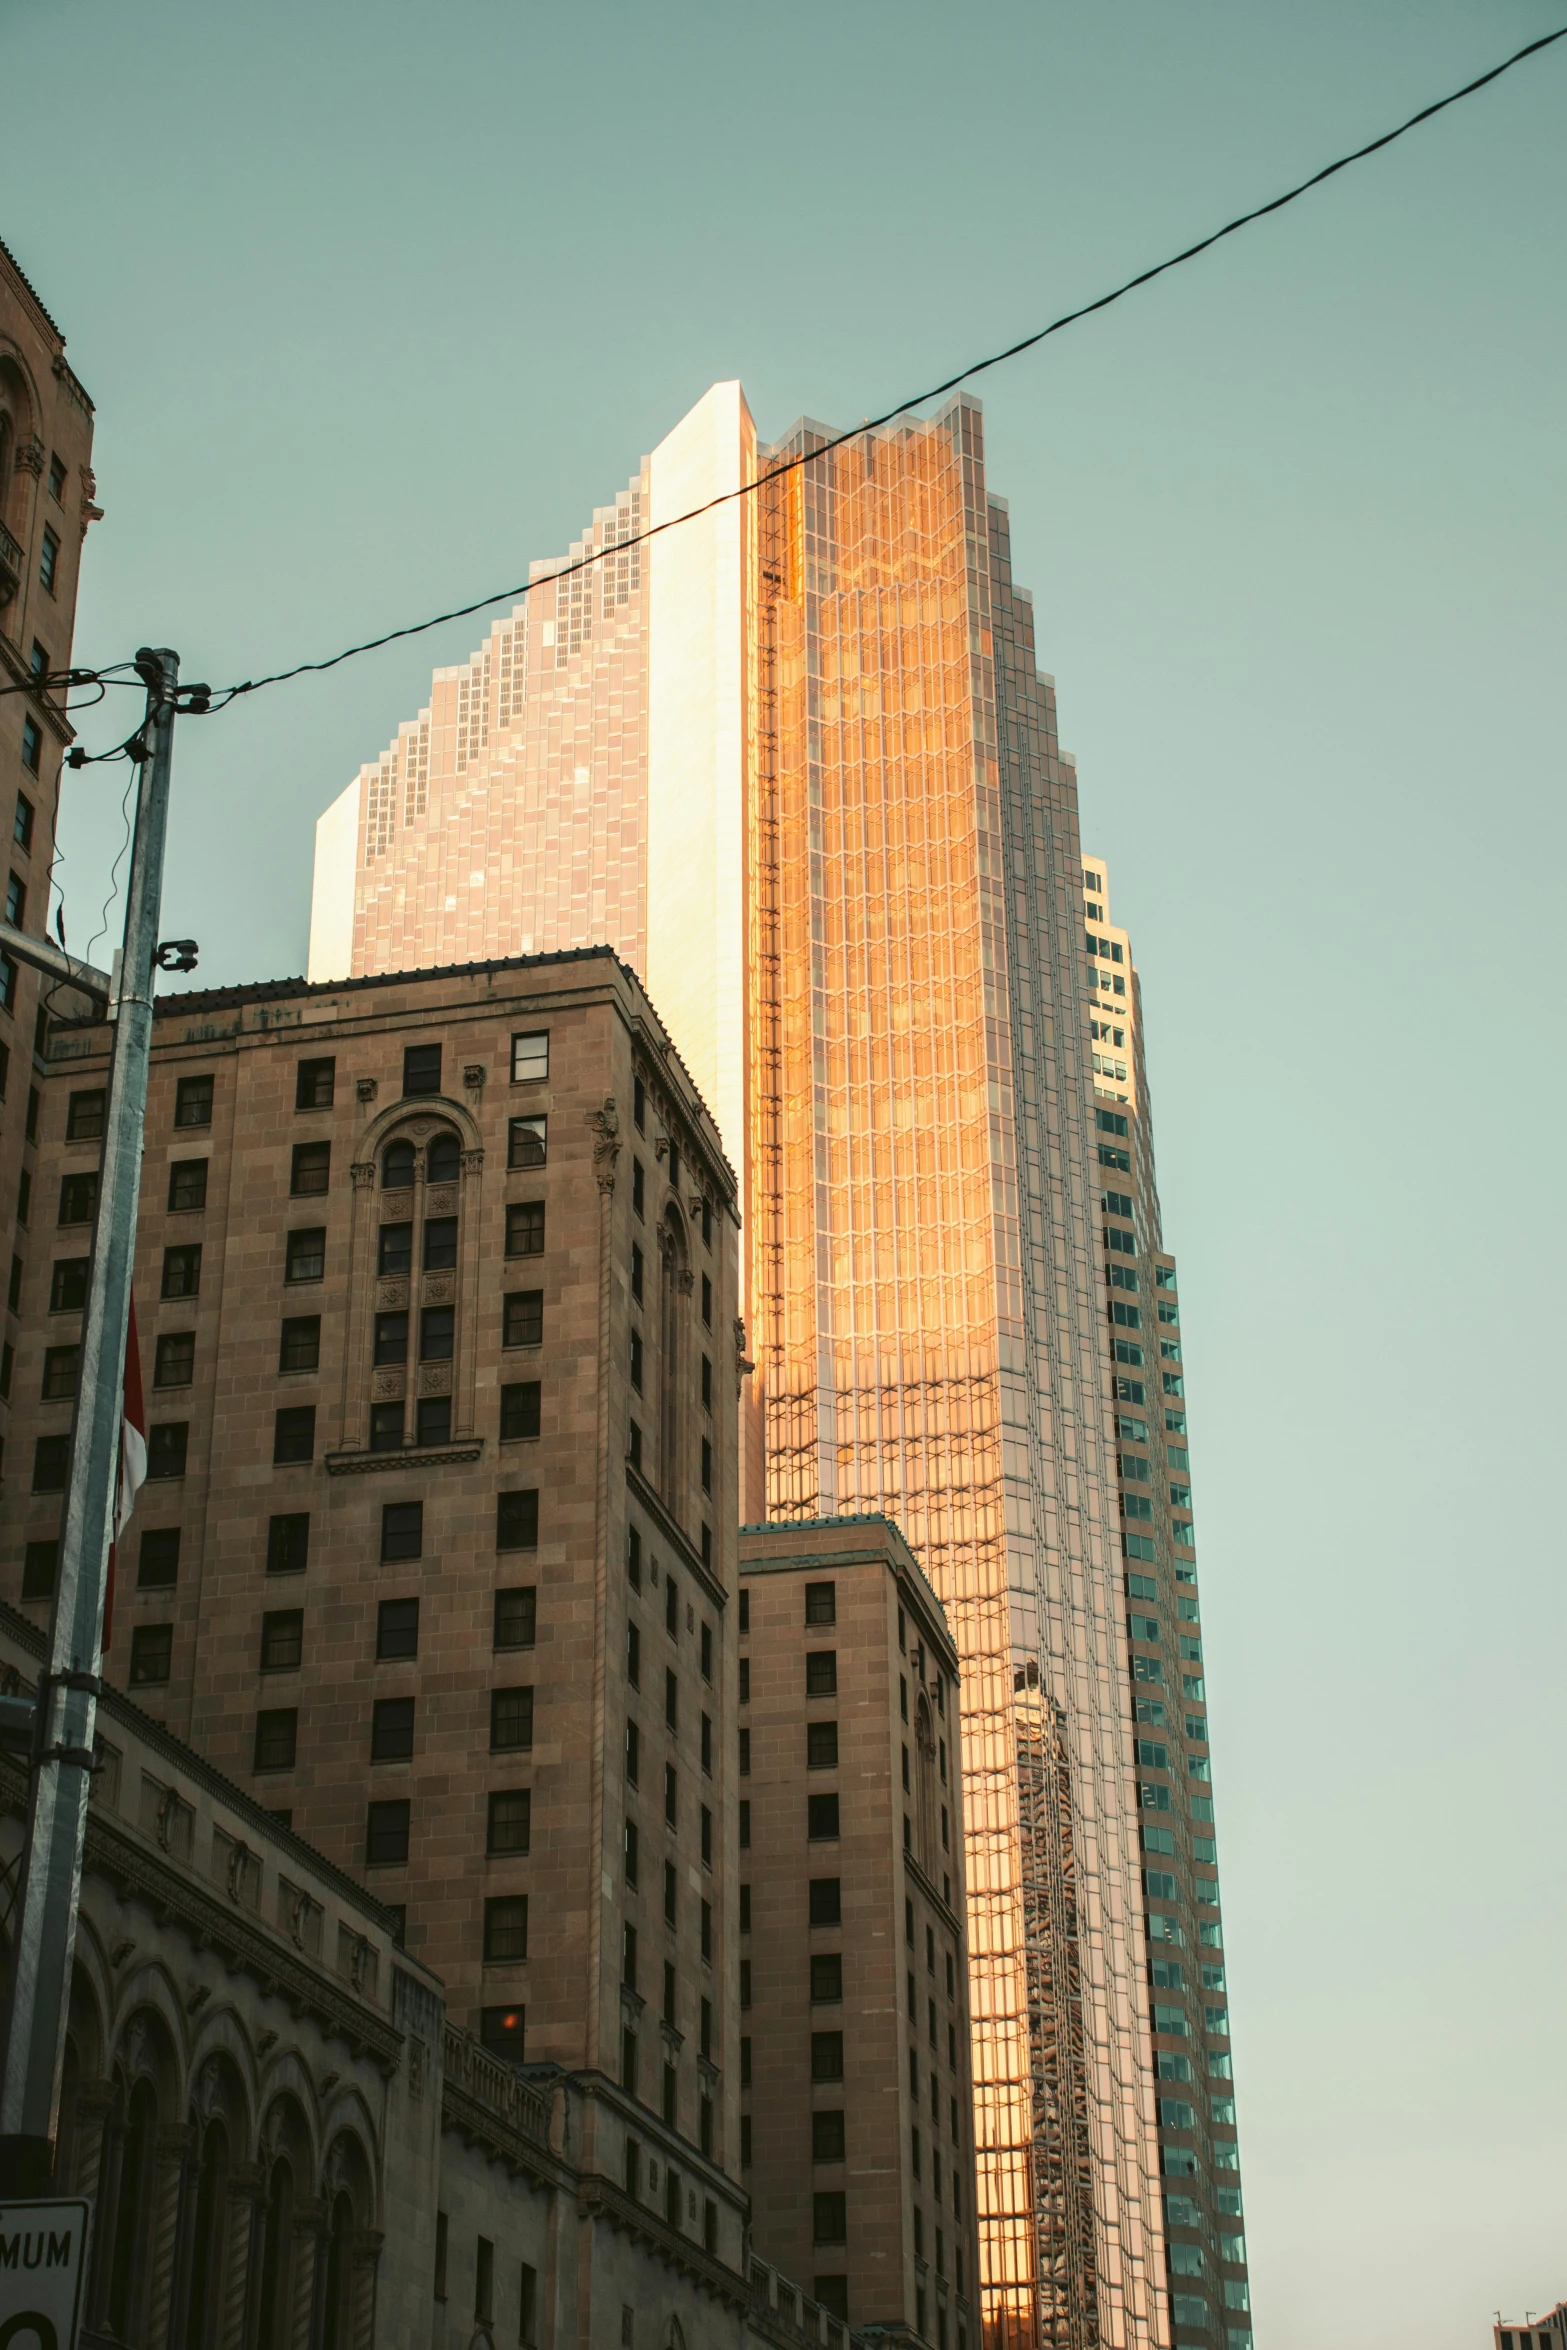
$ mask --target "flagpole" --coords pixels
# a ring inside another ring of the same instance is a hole
[[[0,2200],[42,2193],[52,2172],[93,1753],[108,1558],[117,1512],[126,1344],[153,1019],[153,1000],[179,664],[172,651],[143,649],[135,663],[147,689],[137,807],[110,1072],[100,1184],[47,1666],[39,1683],[28,1842],[14,1938],[9,2032],[0,2084]]]

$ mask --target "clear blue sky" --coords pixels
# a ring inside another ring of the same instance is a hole
[[[1318,196],[984,384],[991,460],[1083,783],[1085,841],[1104,855],[1145,976],[1166,1227],[1181,1264],[1259,2350],[1468,2350],[1490,2321],[1565,2293],[1561,1668],[1567,1636],[1554,1486],[1562,1297],[1560,1052],[1567,44]],[[766,434],[804,411],[850,424],[1187,240],[1549,28],[1567,0],[1173,0],[649,6],[274,0],[270,7],[0,0],[6,114],[0,228],[44,294],[99,405],[99,484],[78,645],[90,660],[165,641],[214,682],[281,664],[511,581],[567,540],[712,378],[739,373]],[[213,983],[303,968],[313,817],[478,633],[468,625],[183,729],[166,930],[198,935]],[[64,877],[72,944],[86,946],[119,826],[113,769],[71,783]]]

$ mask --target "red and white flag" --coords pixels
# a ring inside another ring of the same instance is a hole
[[[126,1344],[118,1475],[113,1534],[109,1552],[102,1645],[105,1652],[111,1644],[115,1580],[116,1546],[131,1516],[138,1491],[146,1478],[148,1461],[145,1410],[133,1293],[130,1301]]]

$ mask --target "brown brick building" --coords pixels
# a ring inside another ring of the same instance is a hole
[[[735,1469],[739,1346],[733,1185],[718,1136],[636,981],[607,949],[331,985],[290,982],[168,998],[158,1007],[135,1283],[152,1464],[120,1557],[109,1676],[404,1917],[406,1947],[444,1980],[450,2014],[511,2059],[604,2076],[580,2159],[732,2266],[741,2259],[735,1929]],[[42,1623],[50,1599],[95,1192],[108,1030],[53,1030],[39,1122],[36,1253],[16,1355],[0,1588]]]
[[[812,2282],[816,2298],[862,2328],[917,2335],[940,2350],[977,2350],[977,2243],[957,1652],[940,1605],[894,1523],[875,1515],[740,1530],[740,1680],[742,2141],[758,2251]]]
[[[88,524],[98,513],[91,462],[93,405],[64,358],[64,339],[9,252],[0,244],[0,817],[6,922],[41,937],[46,931],[62,757],[74,734],[59,694],[42,690],[37,678],[67,667],[71,658],[80,553]],[[0,1335],[0,1471],[10,1434],[10,1406],[19,1311],[27,1307],[35,1214],[37,1091],[43,1073],[34,1058],[40,982],[30,970],[0,950],[0,1266],[6,1282],[5,1323]]]

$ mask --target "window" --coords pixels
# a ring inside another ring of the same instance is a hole
[[[840,1834],[839,1813],[839,1796],[835,1794],[811,1795],[807,1800],[808,1818],[808,1839],[813,1840],[836,1840]]]
[[[533,1742],[533,1707],[534,1691],[532,1685],[498,1688],[491,1691],[491,1750],[496,1752],[530,1750]]]
[[[104,1129],[106,1094],[103,1088],[71,1093],[69,1098],[66,1135],[68,1141],[85,1141],[101,1139]]]
[[[713,1630],[711,1624],[704,1621],[701,1628],[700,1641],[700,1670],[704,1680],[711,1682],[713,1661]]]
[[[512,1078],[514,1082],[527,1082],[547,1079],[549,1071],[549,1033],[545,1031],[512,1035]]]
[[[333,1104],[335,1085],[335,1057],[324,1057],[301,1061],[296,1067],[296,1109],[330,1108]]]
[[[381,1176],[382,1188],[388,1190],[402,1190],[411,1187],[414,1181],[416,1166],[415,1146],[409,1137],[400,1137],[389,1143],[382,1156]]]
[[[641,1301],[643,1297],[644,1275],[644,1257],[640,1247],[633,1243],[631,1254],[631,1292],[634,1299]]]
[[[383,1504],[381,1516],[381,1539],[380,1556],[383,1562],[416,1559],[422,1556],[422,1501]]]
[[[456,1217],[427,1217],[424,1226],[423,1265],[425,1271],[454,1269],[457,1263],[458,1222]]]
[[[810,1999],[813,2004],[828,2004],[841,2003],[843,1995],[841,1954],[813,1954],[810,1959]]]
[[[500,1436],[503,1441],[537,1438],[540,1434],[541,1382],[532,1381],[503,1385],[500,1392]]]
[[[132,1633],[129,1681],[132,1688],[167,1683],[171,1677],[173,1625],[140,1625]]]
[[[836,1769],[838,1765],[838,1725],[836,1721],[807,1723],[807,1768],[812,1769]]]
[[[418,1653],[419,1618],[420,1600],[415,1597],[380,1601],[378,1605],[376,1654],[379,1661],[413,1659]]]
[[[498,1650],[533,1647],[536,1640],[536,1586],[499,1588],[494,1595],[493,1622],[493,1645]]]
[[[628,1625],[627,1636],[626,1671],[629,1684],[633,1687],[640,1687],[640,1634],[638,1626],[634,1622]]]
[[[174,1587],[177,1577],[181,1535],[179,1528],[146,1530],[141,1537],[137,1580],[139,1589]]]
[[[57,589],[61,542],[59,536],[50,526],[45,525],[42,535],[39,569],[40,585],[53,596]]]
[[[701,1440],[701,1483],[704,1490],[710,1492],[712,1484],[713,1450],[711,1440],[705,1437]]]
[[[538,1542],[539,1496],[537,1489],[520,1489],[497,1494],[496,1549],[500,1551],[535,1548]]]
[[[325,1194],[329,1190],[331,1144],[323,1141],[295,1144],[292,1151],[290,1192],[294,1196]]]
[[[407,1799],[373,1801],[367,1806],[366,1863],[372,1865],[401,1865],[408,1861],[411,1806]]]
[[[665,1676],[664,1714],[667,1728],[678,1732],[678,1682],[675,1670],[666,1667]]]
[[[704,1324],[711,1326],[712,1312],[712,1286],[710,1277],[704,1273],[701,1278],[701,1311]]]
[[[841,2032],[823,2032],[811,2034],[811,2077],[813,2081],[840,2081],[844,2078],[843,2065],[843,2036]]]
[[[9,1012],[14,1010],[19,976],[19,965],[7,954],[0,954],[0,1007]]]
[[[189,1423],[161,1423],[150,1428],[148,1439],[148,1479],[177,1478],[185,1475],[189,1427]]]
[[[808,1626],[834,1625],[836,1621],[835,1596],[835,1584],[831,1582],[820,1582],[805,1585],[805,1621]]]
[[[1150,1462],[1142,1456],[1122,1453],[1118,1457],[1118,1467],[1122,1477],[1134,1481],[1149,1482],[1151,1478]],[[1123,1429],[1129,1424],[1123,1421]]]
[[[1156,1643],[1161,1639],[1157,1618],[1132,1613],[1127,1619],[1129,1636],[1133,1640]]]
[[[19,1177],[16,1215],[18,1223],[25,1226],[30,1221],[30,1199],[32,1179],[31,1172],[23,1167]]]
[[[57,1222],[62,1227],[91,1224],[96,1214],[99,1179],[97,1171],[65,1176],[60,1184]],[[203,1194],[205,1162],[200,1162],[203,1169]]]
[[[547,1148],[547,1122],[542,1114],[510,1119],[508,1123],[508,1168],[536,1168],[546,1164]]]
[[[422,1447],[440,1446],[449,1443],[451,1432],[451,1400],[449,1396],[419,1398],[416,1408],[415,1444]]]
[[[21,927],[25,920],[25,914],[27,893],[25,882],[13,871],[9,876],[6,900],[6,920],[14,926]]]
[[[406,1311],[376,1313],[374,1328],[373,1360],[377,1366],[406,1364],[408,1349],[409,1315]]]
[[[164,1249],[160,1295],[165,1299],[195,1296],[199,1292],[202,1254],[202,1244],[192,1244]],[[86,1271],[88,1259],[77,1260],[82,1268],[81,1280],[83,1294],[80,1303],[85,1303]],[[56,1274],[67,1268],[57,1265]]]
[[[76,1345],[49,1347],[43,1359],[42,1400],[70,1400],[76,1393],[80,1350]],[[159,1358],[161,1363],[163,1342],[160,1341]],[[185,1380],[171,1383],[188,1384],[188,1372]]]
[[[812,2161],[818,2163],[839,2162],[845,2160],[845,2115],[841,2110],[816,2111],[811,2115],[812,2131]]]
[[[1136,1294],[1139,1289],[1139,1280],[1135,1268],[1113,1264],[1107,1268],[1107,1282],[1110,1287],[1124,1290]]]
[[[640,1218],[644,1215],[645,1203],[645,1176],[642,1162],[634,1156],[632,1164],[632,1204],[634,1213]]]
[[[315,1431],[315,1406],[298,1406],[281,1409],[275,1414],[274,1464],[309,1462],[314,1458]]]
[[[39,773],[42,747],[42,731],[34,719],[29,716],[24,719],[22,734],[22,757],[24,765],[34,774]],[[19,815],[14,825],[14,836],[23,847],[30,847],[31,825],[30,810],[25,839]]]
[[[294,1670],[299,1668],[302,1659],[303,1609],[269,1610],[263,1614],[260,1661],[260,1671]]]
[[[818,2244],[838,2245],[846,2242],[846,2197],[841,2191],[815,2193],[813,2197],[813,2241]]]
[[[369,1437],[369,1449],[373,1451],[389,1451],[402,1449],[404,1441],[404,1405],[399,1401],[372,1404]]]
[[[529,1853],[531,1826],[531,1792],[526,1789],[490,1792],[487,1805],[487,1851],[493,1855],[521,1856]]]
[[[176,1128],[197,1128],[211,1125],[215,1077],[209,1074],[182,1078],[177,1081],[174,1123]]]
[[[52,1598],[57,1577],[59,1544],[57,1539],[31,1541],[25,1545],[21,1594],[23,1601],[46,1600]]]
[[[545,1207],[542,1201],[507,1204],[505,1252],[508,1257],[543,1253],[545,1234]]]
[[[503,1345],[508,1347],[541,1345],[543,1336],[543,1290],[507,1293],[504,1300]],[[639,1350],[639,1342],[634,1336],[634,1350]]]
[[[372,1709],[371,1762],[409,1761],[413,1757],[416,1700],[410,1696],[375,1700]]]
[[[324,1273],[325,1227],[306,1227],[289,1230],[286,1240],[285,1281],[292,1283],[322,1280]]]
[[[461,1171],[461,1147],[458,1136],[451,1129],[441,1129],[430,1141],[426,1154],[426,1178],[430,1186],[456,1183]]]
[[[1105,1231],[1106,1246],[1111,1251],[1129,1255],[1136,1255],[1136,1241],[1134,1232],[1115,1226],[1108,1226]],[[1128,1278],[1123,1278],[1121,1285],[1136,1288],[1135,1274]],[[1118,1267],[1110,1267],[1112,1283],[1123,1269]],[[1130,1276],[1130,1267],[1124,1270]]]
[[[308,1562],[310,1514],[301,1512],[276,1515],[269,1518],[266,1564],[267,1574],[303,1572]]]
[[[319,1315],[285,1319],[281,1325],[279,1363],[279,1373],[312,1372],[319,1366],[321,1324]]]
[[[298,1713],[295,1708],[261,1710],[256,1716],[253,1761],[253,1767],[256,1772],[293,1768],[296,1760]]]
[[[402,1093],[405,1097],[438,1094],[441,1089],[441,1046],[437,1043],[404,1048]]]
[[[454,1343],[454,1308],[449,1305],[424,1306],[420,1314],[419,1337],[419,1360],[423,1362],[452,1359]]]
[[[483,1956],[486,1963],[516,1963],[526,1960],[528,1948],[528,1901],[526,1896],[489,1897],[484,1904]]]

